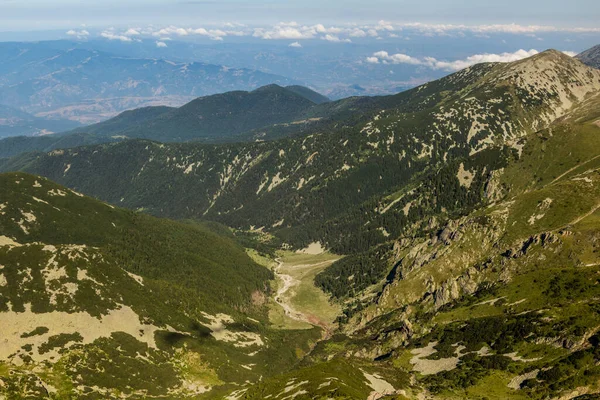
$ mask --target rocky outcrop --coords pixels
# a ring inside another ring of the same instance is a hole
[[[560,237],[553,233],[549,232],[545,232],[537,235],[535,235],[509,249],[503,253],[504,256],[510,258],[519,258],[525,256],[528,252],[531,246],[538,244],[543,248],[547,248],[549,245],[560,242]]]
[[[503,199],[505,195],[504,191],[499,181],[499,177],[503,174],[504,170],[503,168],[498,170],[492,171],[489,174],[488,179],[485,185],[484,190],[484,198],[490,203],[494,203],[499,201]]]
[[[463,296],[475,293],[478,289],[481,283],[480,273],[474,267],[470,267],[466,272],[457,278],[450,278],[438,286],[432,281],[428,288],[428,294],[432,295],[427,297],[432,299],[435,309],[438,309],[447,304]]]

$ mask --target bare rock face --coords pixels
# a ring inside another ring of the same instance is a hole
[[[487,182],[485,186],[484,197],[488,202],[493,203],[497,202],[504,198],[505,194],[502,187],[499,182],[498,179],[504,171],[504,168],[498,170],[490,172]]]
[[[453,279],[450,279],[442,284],[433,294],[433,299],[435,307],[439,308],[460,296],[460,293],[457,281]]]
[[[474,267],[470,267],[465,274],[460,277],[457,282],[460,289],[463,293],[467,294],[471,294],[476,292],[479,286],[478,277],[478,272]]]
[[[455,279],[451,278],[440,285],[433,293],[433,300],[435,308],[438,309],[451,302],[458,299],[464,295],[472,294],[476,291],[479,285],[477,278],[477,272],[473,269],[466,272],[466,273]]]
[[[406,315],[402,315],[399,321],[387,327],[381,331],[374,327],[360,333],[370,335],[376,345],[372,346],[366,346],[354,351],[348,352],[348,356],[372,360],[388,356],[395,350],[406,346],[414,334],[413,326]]]
[[[460,238],[460,221],[449,221],[445,227],[441,230],[437,237],[443,243],[448,246],[454,241]]]
[[[528,251],[532,245],[540,244],[544,249],[549,245],[559,242],[560,238],[555,234],[550,232],[546,232],[541,234],[532,236],[525,241],[516,245],[512,248],[507,250],[503,255],[507,257],[518,258],[527,255]]]

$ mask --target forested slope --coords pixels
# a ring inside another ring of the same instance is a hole
[[[256,264],[233,239],[221,236],[205,225],[176,223],[118,208],[92,199],[40,177],[20,173],[0,174],[0,315],[3,344],[0,353],[0,394],[30,398],[90,398],[124,396],[132,398],[193,398],[216,387],[216,392],[232,390],[233,385],[290,368],[296,360],[295,349],[308,349],[308,341],[319,334],[310,330],[281,332],[269,328],[266,304],[273,272]],[[279,361],[267,363],[260,360],[273,358]],[[244,368],[249,364],[261,366]]]
[[[492,170],[499,168],[522,149],[522,137],[546,126],[600,87],[600,73],[558,52],[550,51],[517,63],[479,65],[405,93],[371,102],[354,119],[295,137],[271,142],[227,145],[169,144],[135,141],[58,151],[15,159],[5,164],[4,170],[22,169],[47,176],[82,192],[125,207],[144,210],[152,214],[176,218],[213,219],[238,228],[263,227],[286,241],[300,247],[316,240],[341,253],[363,251],[401,233],[402,229],[432,213],[448,215],[467,209],[481,200]]]

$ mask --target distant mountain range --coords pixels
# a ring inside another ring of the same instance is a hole
[[[92,123],[107,119],[124,110],[151,105],[167,105],[179,106],[197,97],[232,90],[250,90],[272,83],[288,85],[298,82],[280,76],[246,69],[234,68],[197,62],[174,62],[158,59],[130,58],[78,47],[75,42],[69,49],[66,42],[40,42],[36,43],[0,43],[0,103],[24,110],[38,117],[75,120],[84,123]]]
[[[589,66],[596,68],[600,68],[600,45],[598,45],[585,51],[576,56],[580,61]]]
[[[37,117],[14,108],[0,104],[0,139],[6,137],[21,135],[35,136],[38,135],[45,135],[73,129],[82,125],[76,121],[73,121],[65,119],[55,120]]]

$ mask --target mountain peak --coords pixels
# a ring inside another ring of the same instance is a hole
[[[256,93],[265,92],[270,92],[268,91],[276,92],[280,91],[285,90],[285,88],[277,84],[272,83],[274,84],[269,84],[258,88],[252,91],[252,92]]]
[[[250,93],[282,93],[293,94],[299,96],[316,104],[320,104],[325,103],[330,101],[330,99],[315,91],[307,87],[299,85],[294,85],[283,87],[277,84],[270,84],[258,88]]]
[[[521,64],[536,63],[541,61],[545,61],[557,63],[557,62],[564,63],[569,63],[573,62],[573,57],[570,56],[561,51],[553,49],[548,49],[537,54],[527,58],[508,64]]]
[[[591,94],[600,90],[600,72],[581,63],[572,57],[562,52],[555,50],[548,50],[529,58],[504,65],[499,69],[500,73],[493,77],[490,81],[502,85],[507,83],[514,86],[523,95],[522,100],[534,104],[545,104],[540,111],[540,120],[552,121],[565,115],[576,104],[584,100]]]

